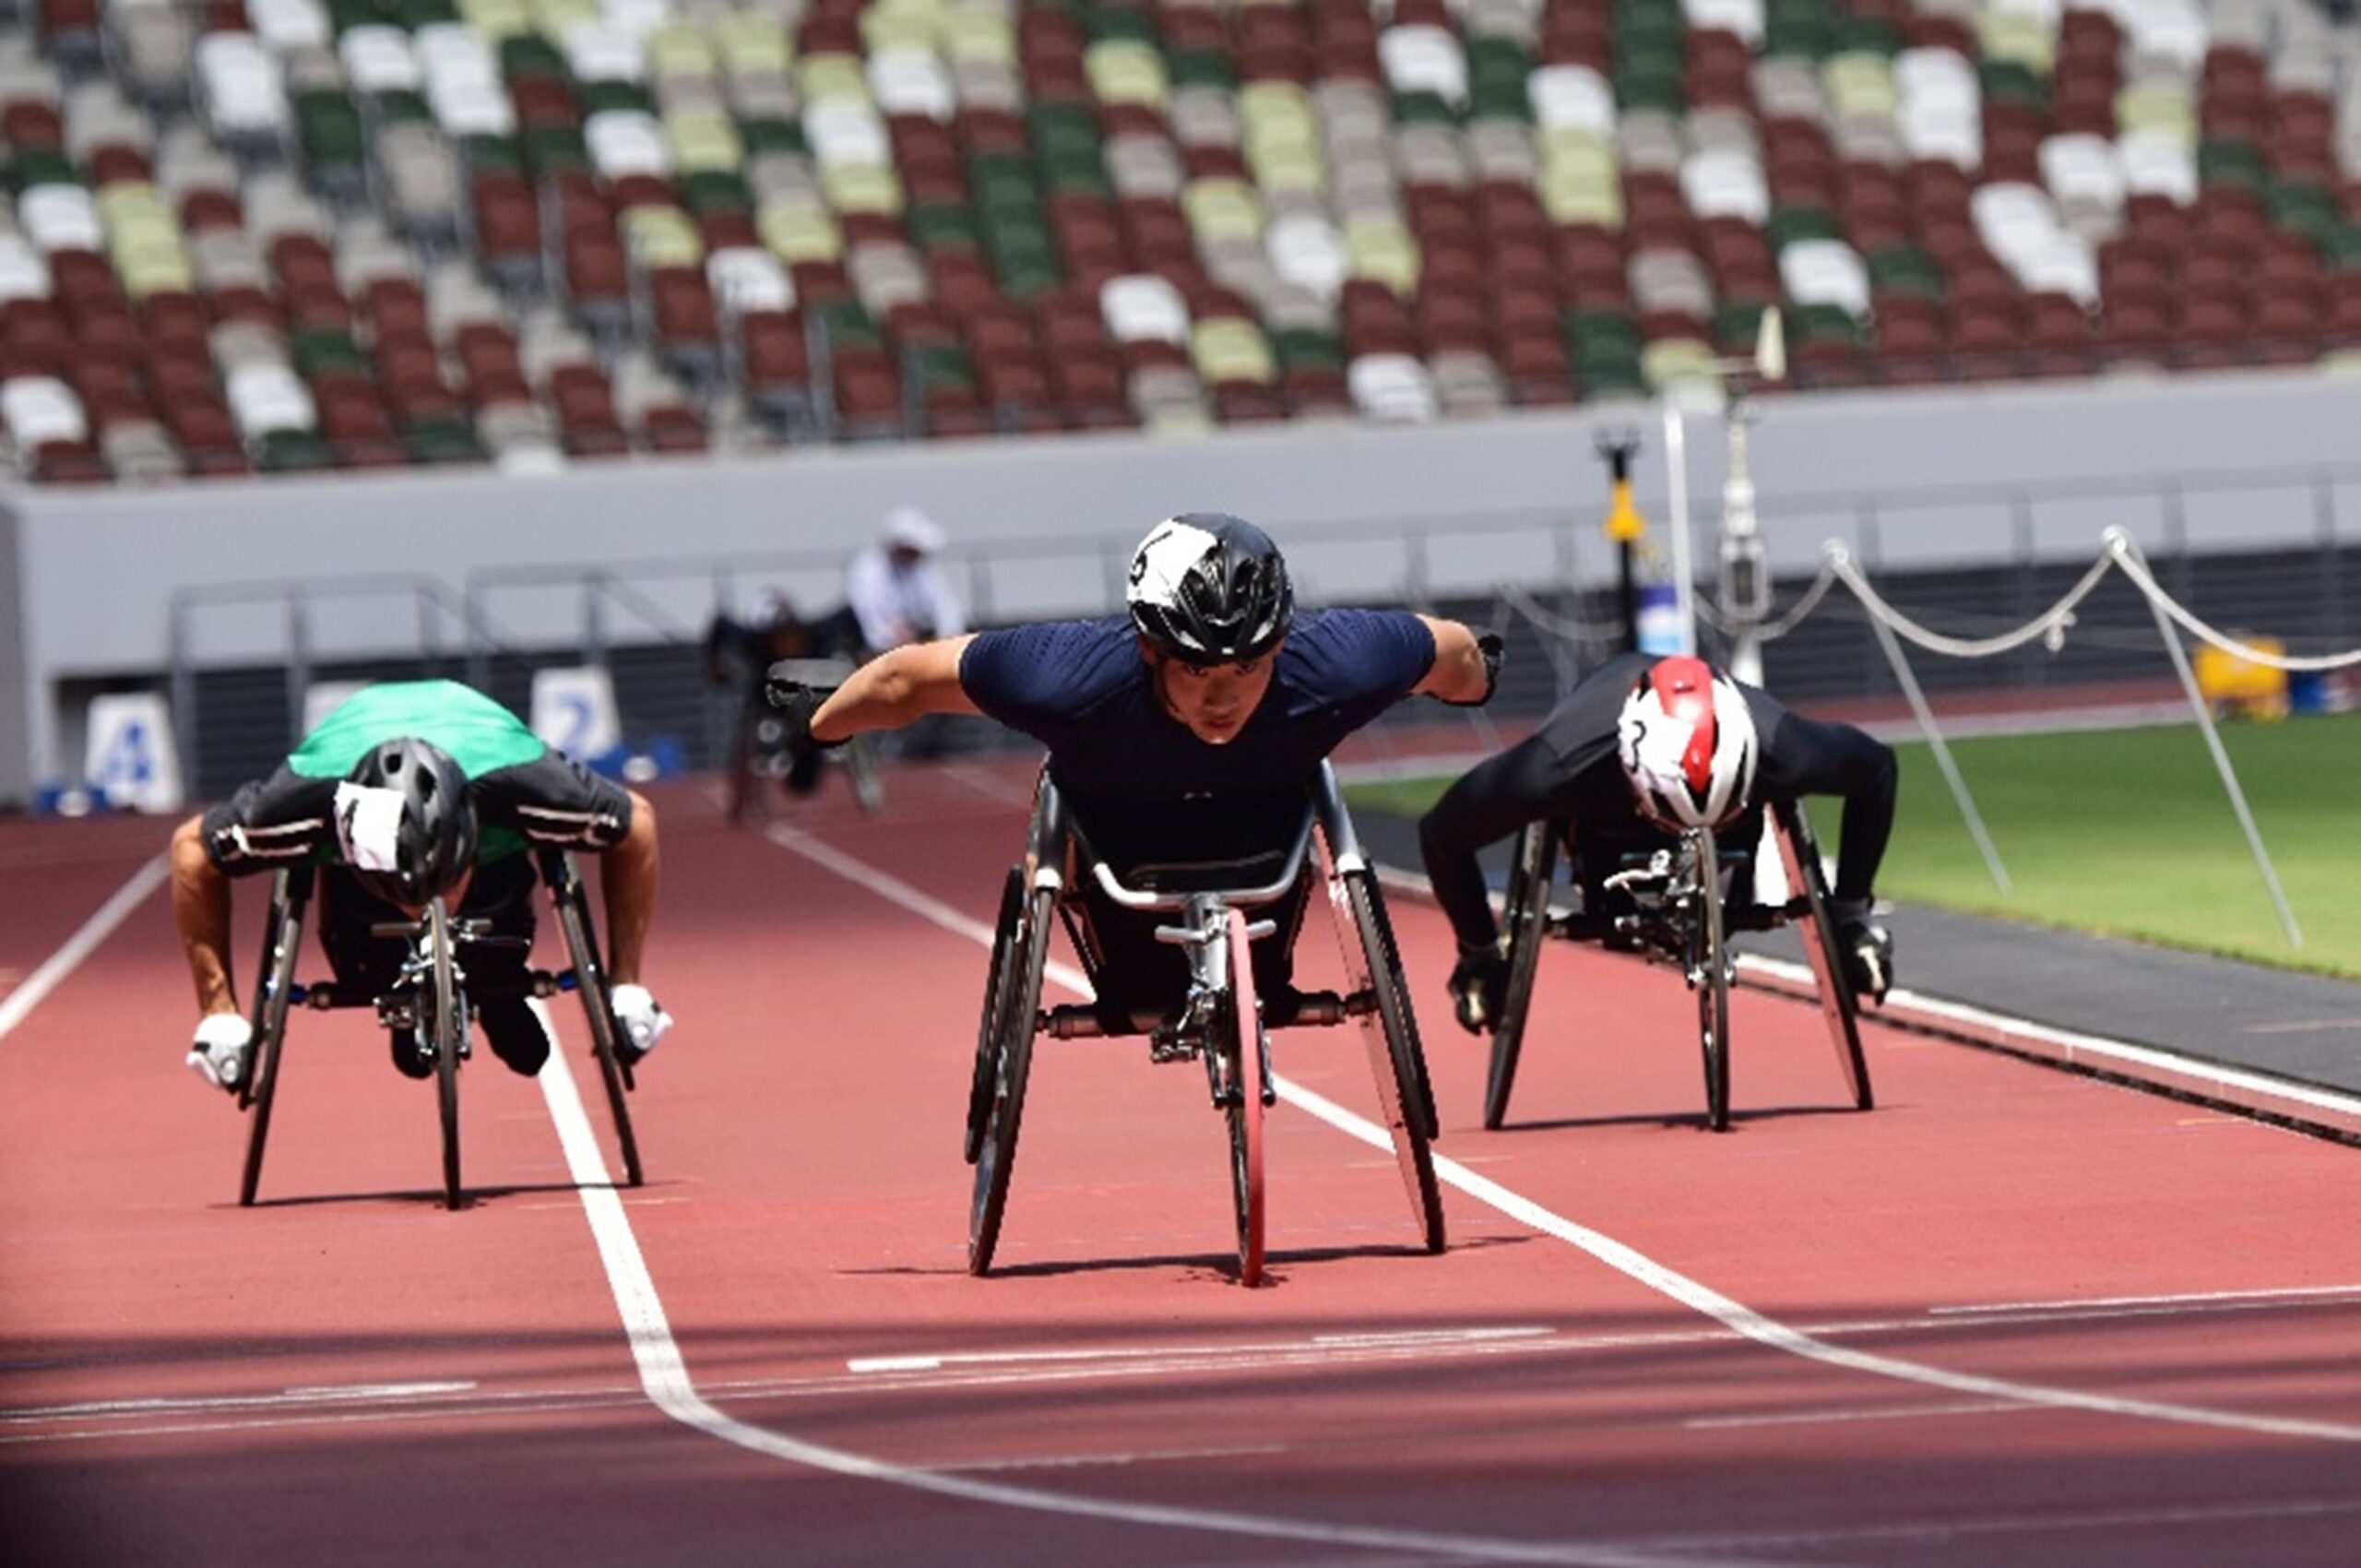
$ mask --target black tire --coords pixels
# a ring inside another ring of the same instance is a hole
[[[1234,981],[1223,1020],[1224,1037],[1217,1046],[1227,1060],[1232,1101],[1224,1108],[1228,1131],[1240,1284],[1249,1289],[1260,1284],[1265,1255],[1267,1186],[1264,1130],[1267,1060],[1244,914],[1234,908],[1228,916],[1231,974]]]
[[[1519,837],[1508,883],[1503,924],[1507,944],[1508,982],[1493,1028],[1484,1114],[1484,1127],[1495,1131],[1503,1125],[1516,1072],[1543,941],[1556,861],[1556,825],[1547,822],[1529,823]]]
[[[1444,1218],[1430,1144],[1438,1128],[1414,1014],[1410,1006],[1397,951],[1378,886],[1369,871],[1352,871],[1342,875],[1350,917],[1377,1005],[1373,1014],[1362,1016],[1361,1025],[1385,1121],[1392,1134],[1406,1189],[1427,1252],[1440,1253],[1445,1243]],[[1358,987],[1362,978],[1348,951],[1347,974]]]
[[[1857,1110],[1874,1109],[1873,1091],[1859,1033],[1857,999],[1850,984],[1829,910],[1830,898],[1817,839],[1800,802],[1792,802],[1777,811],[1790,880],[1800,885],[1807,907],[1806,930],[1799,933],[1815,975],[1823,1013]]]
[[[1726,1131],[1729,1125],[1729,1077],[1728,971],[1718,858],[1712,835],[1701,832],[1693,837],[1698,896],[1693,940],[1696,969],[1692,983],[1698,1004],[1698,1024],[1706,1089],[1707,1123],[1714,1132]]]
[[[249,1013],[251,1058],[247,1078],[240,1092],[240,1105],[253,1113],[242,1175],[239,1203],[250,1207],[255,1201],[275,1100],[295,965],[301,942],[309,873],[300,882],[287,872],[275,874],[273,895],[266,920],[255,985],[251,996]]]
[[[445,1208],[457,1210],[462,1204],[457,1077],[460,1049],[467,1027],[464,1005],[457,991],[455,961],[446,908],[439,896],[429,903],[427,913],[428,939],[431,945],[432,974],[429,991],[421,997],[420,1026],[433,1047],[442,1136],[442,1167]]]
[[[549,885],[584,1009],[628,1186],[642,1186],[644,1175],[627,1097],[635,1083],[621,1051],[621,1032],[612,1012],[611,992],[590,920],[587,894],[578,870],[569,856],[551,850],[541,861],[542,877]]]
[[[1037,887],[1026,898],[1015,936],[1010,946],[1006,970],[994,989],[998,996],[993,1025],[995,1067],[991,1095],[975,1166],[968,1260],[970,1273],[981,1277],[991,1266],[1004,1213],[1015,1154],[1038,1011],[1040,991],[1054,905],[1054,890]]]
[[[1012,866],[1004,883],[980,1009],[962,1152],[967,1164],[974,1165],[979,1158],[992,1101],[999,1053],[997,1023],[1002,1012],[1003,993],[1010,969],[1009,957],[1017,937],[1025,903],[1025,879],[1022,866]]]

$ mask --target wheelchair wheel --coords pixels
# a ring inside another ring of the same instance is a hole
[[[1233,908],[1228,915],[1232,991],[1219,1049],[1227,1061],[1230,1100],[1224,1108],[1228,1126],[1240,1284],[1252,1288],[1260,1282],[1265,1253],[1266,1183],[1264,1147],[1265,1045],[1244,913]]]
[[[1708,1126],[1715,1132],[1726,1131],[1729,1124],[1728,958],[1726,945],[1718,858],[1711,833],[1691,834],[1698,894],[1692,943],[1693,963],[1690,979],[1697,1000],[1699,1034],[1705,1079]]]
[[[852,792],[858,808],[864,816],[876,816],[884,807],[884,792],[875,735],[866,733],[853,737],[845,746],[844,754]]]
[[[1507,944],[1508,980],[1498,1018],[1494,1021],[1484,1115],[1484,1127],[1495,1131],[1503,1124],[1518,1062],[1543,941],[1556,858],[1556,825],[1546,821],[1529,824],[1519,836],[1508,882],[1503,923]]]
[[[457,1086],[459,1053],[467,1027],[464,1004],[458,993],[448,913],[440,896],[428,904],[427,918],[432,967],[430,990],[422,996],[418,1026],[433,1049],[442,1134],[442,1168],[446,1208],[457,1210],[462,1203]]]
[[[993,1096],[999,1051],[997,1025],[1002,992],[1024,910],[1025,881],[1022,866],[1012,866],[1004,882],[981,1005],[962,1150],[966,1162],[973,1166],[979,1158]]]
[[[1775,809],[1779,843],[1790,885],[1801,888],[1808,907],[1801,941],[1814,973],[1823,1015],[1857,1110],[1873,1109],[1873,1094],[1858,1028],[1858,1002],[1847,979],[1829,909],[1830,898],[1816,837],[1800,802],[1791,802]]]
[[[1372,874],[1363,869],[1344,873],[1340,913],[1351,929],[1340,932],[1347,980],[1354,990],[1373,992],[1376,1008],[1360,1020],[1383,1116],[1393,1136],[1400,1170],[1426,1251],[1441,1252],[1444,1244],[1444,1221],[1430,1143],[1438,1129],[1420,1044],[1391,929]]]
[[[238,1202],[251,1207],[255,1198],[271,1119],[310,881],[310,873],[277,873],[262,940],[258,975],[250,1003],[250,1069],[240,1093],[241,1107],[253,1111]]]
[[[1038,1017],[1041,985],[1053,913],[1054,891],[1038,887],[1025,897],[1004,954],[996,957],[992,969],[987,1028],[992,1041],[993,1068],[975,1166],[968,1256],[970,1274],[983,1276],[991,1265],[1009,1190]]]
[[[590,921],[587,897],[578,867],[567,854],[544,850],[540,868],[550,890],[583,1006],[616,1135],[627,1186],[641,1186],[643,1172],[626,1093],[635,1085],[619,1046],[622,1037],[612,1013],[611,993]]]

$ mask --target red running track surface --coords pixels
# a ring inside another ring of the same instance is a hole
[[[1376,1101],[1353,1030],[1278,1035],[1267,1289],[1237,1288],[1222,1127],[1194,1067],[1152,1068],[1139,1041],[1040,1043],[997,1274],[964,1272],[967,1170],[957,1153],[986,926],[1024,821],[1019,776],[970,768],[896,774],[888,815],[864,822],[826,796],[768,834],[730,829],[696,789],[663,791],[665,883],[649,979],[679,1020],[634,1099],[649,1184],[627,1193],[578,1182],[557,1117],[606,1133],[577,1016],[558,1008],[572,1073],[520,1082],[481,1051],[462,1084],[469,1207],[439,1208],[432,1090],[396,1077],[365,1019],[298,1016],[260,1206],[234,1206],[243,1119],[180,1066],[190,1007],[164,895],[151,891],[0,1039],[0,1533],[24,1563],[1141,1563],[2347,1564],[2361,1519],[2361,1263],[2352,1150],[2089,1080],[1870,1028],[1879,1110],[1851,1112],[1816,1010],[1750,992],[1735,998],[1734,1131],[1705,1134],[1688,999],[1670,974],[1570,946],[1548,952],[1510,1129],[1479,1130],[1484,1054],[1440,1004],[1451,944],[1432,910],[1394,908],[1445,1125],[1451,1250],[1422,1256],[1392,1157],[1312,1113],[1310,1096],[1365,1118]],[[0,830],[0,984],[21,986],[161,849],[159,824],[108,822]],[[1317,908],[1302,948],[1308,980],[1333,974],[1335,944]]]

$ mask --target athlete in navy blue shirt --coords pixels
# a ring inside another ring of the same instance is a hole
[[[1259,528],[1222,514],[1187,514],[1157,525],[1131,564],[1127,616],[1035,624],[901,647],[864,666],[809,715],[811,735],[827,744],[934,712],[983,713],[1042,741],[1050,769],[1091,848],[1116,867],[1232,861],[1283,848],[1299,822],[1320,762],[1347,736],[1404,698],[1422,693],[1453,704],[1480,704],[1491,695],[1499,646],[1458,623],[1397,611],[1336,610],[1297,616],[1283,559]],[[1186,971],[1180,955],[1110,907],[1091,913],[1111,934],[1110,972],[1151,985]],[[1285,982],[1296,909],[1279,915],[1280,937],[1257,946],[1257,969],[1275,993]],[[790,712],[822,694],[778,692]]]

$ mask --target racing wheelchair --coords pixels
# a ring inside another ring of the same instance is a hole
[[[1750,836],[1691,829],[1671,849],[1619,857],[1611,870],[1583,855],[1567,824],[1552,820],[1527,825],[1516,843],[1508,880],[1503,919],[1508,978],[1492,1039],[1484,1115],[1487,1129],[1499,1129],[1505,1120],[1528,1018],[1541,947],[1548,938],[1591,941],[1679,968],[1695,999],[1709,1127],[1719,1133],[1729,1126],[1730,1040],[1727,997],[1736,967],[1727,941],[1734,932],[1797,924],[1827,1026],[1856,1109],[1872,1109],[1872,1090],[1858,1033],[1857,1003],[1837,947],[1820,848],[1801,802],[1774,802],[1768,810],[1791,897],[1782,905],[1763,906],[1738,891],[1752,887],[1750,856],[1732,845]],[[1578,908],[1553,908],[1549,895],[1561,854],[1571,862],[1582,898]]]
[[[1267,1194],[1263,1122],[1276,1095],[1271,1075],[1270,1029],[1358,1022],[1423,1249],[1440,1253],[1444,1243],[1443,1213],[1430,1145],[1438,1129],[1417,1028],[1382,898],[1330,771],[1323,763],[1290,845],[1259,863],[1275,867],[1251,885],[1224,885],[1237,866],[1133,868],[1129,885],[1093,850],[1046,770],[1039,780],[1024,857],[1005,879],[981,1012],[966,1129],[965,1158],[975,1167],[968,1251],[970,1273],[981,1276],[991,1267],[1005,1212],[1035,1040],[1044,1035],[1062,1039],[1147,1036],[1152,1062],[1200,1062],[1213,1105],[1226,1120],[1240,1283],[1252,1287],[1263,1276]],[[1157,941],[1180,946],[1189,968],[1184,992],[1168,1004],[1121,1014],[1097,1004],[1041,1006],[1041,989],[1053,921],[1062,918],[1097,992],[1104,995],[1088,909],[1080,892],[1085,878],[1119,910],[1170,918],[1155,931]],[[1291,991],[1285,998],[1258,999],[1250,942],[1281,932],[1265,912],[1300,892],[1307,903],[1315,877],[1328,889],[1348,988],[1347,992]]]
[[[249,1011],[254,1066],[238,1092],[239,1108],[252,1114],[239,1197],[242,1206],[255,1203],[280,1075],[289,1013],[297,1006],[318,1010],[374,1007],[382,1024],[409,1039],[421,1061],[431,1061],[437,1087],[445,1205],[455,1210],[462,1203],[457,1080],[476,1003],[575,992],[583,1003],[628,1185],[641,1185],[642,1169],[626,1096],[635,1084],[615,1016],[584,883],[571,854],[545,847],[533,851],[537,870],[558,916],[570,966],[562,971],[524,970],[521,981],[469,981],[469,955],[528,948],[526,939],[492,934],[484,921],[457,917],[438,895],[417,921],[376,924],[371,933],[410,944],[391,988],[372,995],[328,981],[300,983],[294,977],[304,921],[317,873],[309,866],[276,872]]]

